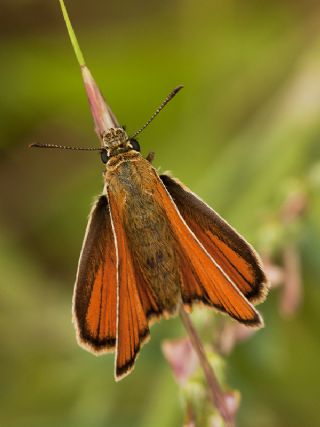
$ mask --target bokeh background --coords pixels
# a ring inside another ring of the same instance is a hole
[[[320,289],[320,4],[316,1],[206,0],[121,1],[81,0],[66,3],[89,67],[118,118],[131,132],[141,126],[168,92],[177,84],[184,83],[185,88],[140,137],[143,152],[156,151],[155,166],[172,172],[208,202],[255,245],[271,265],[269,271],[275,273],[275,282],[287,284],[272,290],[268,299],[260,308],[265,318],[266,328],[236,347],[225,360],[228,386],[241,391],[242,399],[238,420],[239,427],[294,427],[319,425]],[[1,0],[0,23],[0,72],[1,90],[0,113],[0,186],[1,192],[0,231],[0,335],[0,425],[7,427],[91,426],[96,427],[181,427],[184,417],[179,388],[161,352],[161,340],[185,335],[178,319],[163,322],[152,327],[152,339],[140,356],[134,373],[119,384],[113,382],[113,356],[94,357],[77,346],[71,319],[71,300],[78,258],[90,205],[102,188],[102,164],[97,154],[26,149],[31,142],[92,146],[97,143],[78,67],[69,42],[57,1],[23,0]]]

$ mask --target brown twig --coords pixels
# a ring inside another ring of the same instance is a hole
[[[191,342],[197,354],[206,378],[209,390],[210,397],[213,404],[219,412],[226,424],[226,427],[234,427],[234,412],[230,410],[226,402],[225,395],[211,366],[208,360],[206,355],[200,338],[193,325],[189,316],[182,307],[179,313],[183,324],[189,336]]]

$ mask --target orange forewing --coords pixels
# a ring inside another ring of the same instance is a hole
[[[230,278],[225,274],[221,268],[209,254],[186,225],[164,187],[159,179],[157,187],[157,202],[163,205],[178,242],[177,248],[180,252],[180,264],[182,279],[182,290],[181,288],[182,299],[186,307],[190,307],[195,302],[201,302],[225,312],[240,322],[250,325],[257,326],[261,326],[263,323],[259,314],[236,287]]]
[[[267,290],[267,280],[262,268],[261,262],[258,256],[251,246],[223,219],[207,205],[176,179],[166,175],[161,175],[160,178],[166,187],[184,220],[210,255],[244,295],[246,298],[255,303],[260,302],[265,298]]]
[[[147,313],[149,301],[144,294],[145,307],[142,303],[139,292],[139,284],[136,273],[134,263],[124,230],[121,213],[121,205],[114,195],[109,193],[108,197],[110,202],[113,225],[117,243],[117,255],[118,277],[119,290],[118,299],[118,315],[117,338],[116,361],[116,370],[115,372],[116,380],[120,379],[131,371],[138,353],[142,344],[149,336]]]
[[[117,288],[116,255],[114,239],[112,228],[108,203],[106,196],[101,196],[95,204],[92,209],[80,257],[73,301],[73,305],[74,321],[76,325],[80,344],[92,351],[97,353],[110,351],[114,350],[116,341],[116,312]]]

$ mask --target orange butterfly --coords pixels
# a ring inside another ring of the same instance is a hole
[[[181,307],[190,312],[193,305],[200,303],[226,313],[238,321],[249,326],[262,327],[263,320],[252,304],[262,302],[267,292],[267,281],[260,259],[252,247],[221,217],[179,181],[167,175],[159,175],[151,163],[153,156],[142,157],[139,144],[135,138],[154,118],[182,87],[176,88],[164,101],[144,126],[131,137],[119,126],[115,117],[105,103],[86,66],[82,69],[95,121],[99,128],[108,129],[102,133],[101,159],[107,165],[104,174],[105,187],[102,194],[92,208],[80,257],[73,299],[73,319],[76,327],[79,345],[96,354],[116,351],[115,379],[119,380],[131,372],[141,347],[150,336],[149,327],[154,320],[174,316]],[[91,149],[43,144],[32,144],[37,147],[95,150]],[[102,106],[103,114],[96,114],[97,106]],[[103,123],[98,122],[103,115]]]
[[[102,160],[107,164],[104,174],[105,187],[102,194],[92,208],[80,257],[73,301],[74,322],[76,326],[79,343],[88,350],[96,354],[116,351],[116,366],[115,377],[117,381],[131,372],[141,347],[150,338],[149,326],[155,319],[166,318],[175,315],[181,306],[189,311],[193,305],[200,303],[226,313],[238,321],[247,325],[259,327],[264,323],[252,304],[263,301],[266,294],[266,278],[259,258],[255,251],[230,225],[179,181],[167,175],[158,175],[150,160],[142,157],[139,145],[134,138],[129,138],[110,113],[110,119],[115,124],[103,136]],[[180,88],[169,95],[148,123]]]
[[[102,140],[101,159],[106,164],[103,193],[92,208],[80,257],[73,299],[73,317],[80,345],[96,354],[116,351],[115,379],[119,380],[131,371],[141,347],[150,336],[149,327],[154,320],[175,315],[180,308],[190,311],[193,305],[200,303],[226,313],[243,324],[258,327],[263,326],[263,320],[252,304],[260,302],[265,298],[267,291],[267,281],[260,259],[254,250],[230,225],[179,181],[167,175],[159,175],[151,163],[153,156],[141,157],[139,144],[135,138],[147,126],[183,86],[173,90],[142,128],[130,138],[119,125],[111,110],[105,102],[89,70],[86,66],[63,1],[59,0],[71,40],[80,65],[98,136]],[[59,148],[78,150],[98,150],[95,148],[83,148],[44,144],[31,144],[32,147]]]

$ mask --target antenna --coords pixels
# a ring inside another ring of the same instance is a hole
[[[89,147],[91,148],[84,147],[80,147],[66,146],[51,144],[42,144],[34,143],[29,145],[29,148],[40,148],[59,149],[69,150],[80,151],[103,151],[103,148],[95,148]]]
[[[143,126],[131,136],[127,139],[129,140],[133,139],[145,129],[154,119],[160,112],[174,97],[183,87],[183,85],[179,85],[168,95],[145,124],[144,126]],[[104,148],[94,148],[66,146],[53,144],[43,144],[33,143],[29,145],[29,148],[37,148],[58,149],[78,151],[100,151],[100,152],[104,151]]]
[[[174,97],[184,86],[183,85],[179,85],[168,95],[156,110],[145,124],[144,126],[143,126],[131,136],[130,135],[129,140],[134,138],[144,130],[154,119],[160,112]]]

